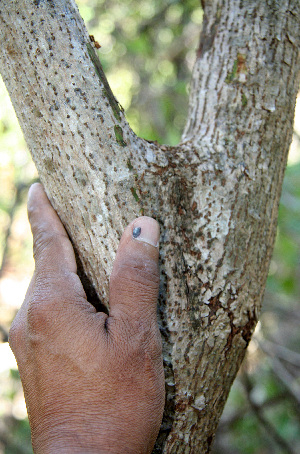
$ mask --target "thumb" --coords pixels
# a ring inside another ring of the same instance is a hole
[[[145,216],[135,219],[132,223],[128,225],[123,234],[118,248],[110,280],[110,316],[126,316],[130,319],[136,319],[156,317],[156,310],[159,285],[159,272],[158,265],[159,251],[158,247],[159,241],[159,225],[154,219]]]

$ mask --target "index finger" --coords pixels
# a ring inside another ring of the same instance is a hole
[[[57,214],[51,205],[41,184],[36,183],[31,186],[28,195],[28,216],[33,236],[33,249],[37,272],[42,271],[57,273],[63,270],[75,273],[77,272],[77,267],[73,248],[66,231]]]

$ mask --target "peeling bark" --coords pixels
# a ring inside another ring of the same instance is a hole
[[[159,301],[159,319],[163,340],[167,395],[165,416],[154,453],[204,453],[209,451],[221,413],[258,318],[276,231],[277,211],[289,145],[291,140],[295,99],[299,84],[300,6],[297,0],[266,1],[206,0],[204,20],[199,49],[191,83],[190,107],[182,142],[176,147],[152,144],[136,136],[127,123],[122,109],[110,90],[95,49],[73,0],[0,1],[1,71],[43,185],[71,237],[85,275],[86,288],[108,306],[108,281],[118,241],[124,228],[134,217],[143,214],[155,217],[161,225],[161,285]]]

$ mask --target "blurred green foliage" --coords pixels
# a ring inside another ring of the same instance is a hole
[[[254,341],[250,344],[247,358],[232,388],[218,431],[214,448],[214,454],[280,454],[300,452],[299,404],[292,389],[299,389],[299,357],[290,353],[299,348],[300,232],[300,148],[299,135],[295,135],[293,152],[287,168],[279,211],[277,239],[271,265],[261,319]],[[128,121],[135,132],[144,138],[174,145],[179,142],[187,114],[188,84],[199,39],[199,31],[203,14],[198,0],[171,0],[167,1],[155,0],[78,0],[77,4],[91,34],[101,45],[99,55],[113,92],[125,110]],[[28,186],[37,176],[25,144],[3,83],[0,83],[0,178],[2,183],[0,197],[0,322],[2,339],[7,341],[7,332],[12,319],[23,298],[33,269],[31,235],[26,219],[25,198]],[[0,454],[32,454],[29,428],[24,405],[21,401],[22,392],[17,370],[8,364],[7,368],[0,369]],[[286,347],[285,354],[276,351],[277,345]]]
[[[300,162],[287,168],[285,177],[283,191],[279,211],[279,217],[280,223],[278,229],[277,237],[273,257],[273,266],[271,269],[272,273],[269,277],[269,286],[274,292],[283,290],[285,294],[292,295],[299,295],[299,259],[300,237],[300,186],[299,182],[300,168]]]
[[[126,0],[121,2],[109,0],[82,0],[77,2],[81,13],[87,24],[89,32],[101,46],[99,53],[108,80],[116,97],[125,110],[127,119],[135,132],[148,140],[155,140],[173,145],[179,142],[186,117],[187,107],[187,87],[199,39],[199,29],[203,13],[198,0],[188,0],[184,2],[177,0],[162,1],[154,0]]]

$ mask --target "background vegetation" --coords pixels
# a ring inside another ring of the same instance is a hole
[[[233,387],[220,424],[214,448],[214,454],[275,454],[300,452],[300,379],[299,325],[300,253],[300,102],[296,117],[294,141],[290,152],[279,212],[278,233],[267,285],[261,318],[243,366]],[[101,46],[99,54],[113,91],[125,110],[128,120],[137,134],[148,139],[170,144],[178,144],[187,113],[188,83],[195,56],[203,14],[198,0],[121,0],[78,0],[77,4],[87,24],[89,32]],[[7,335],[10,323],[23,300],[33,269],[31,234],[26,218],[26,196],[29,185],[38,177],[25,144],[3,83],[0,83],[0,179],[1,183],[0,208],[0,454],[32,454],[26,410],[16,365],[7,343]]]

